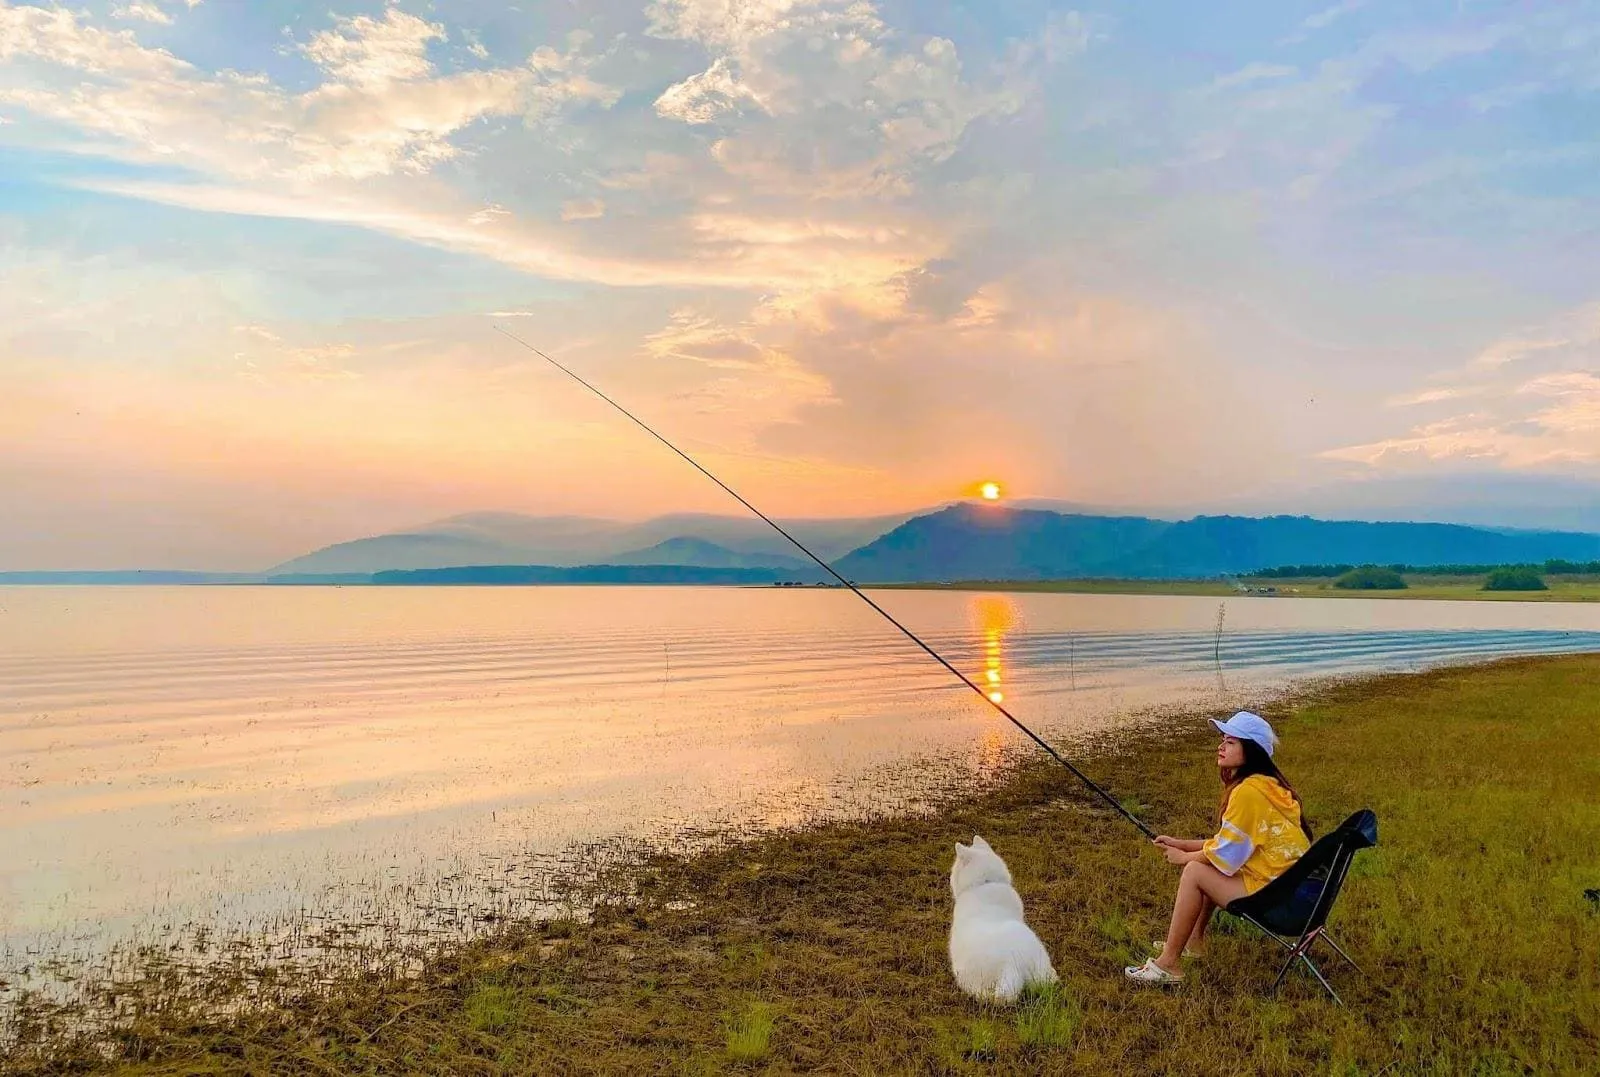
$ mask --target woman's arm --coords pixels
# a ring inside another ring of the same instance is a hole
[[[1202,850],[1205,843],[1203,839],[1188,839],[1174,838],[1163,834],[1153,840],[1157,845],[1186,852],[1198,852]]]
[[[1217,834],[1202,845],[1202,850],[1199,854],[1225,875],[1234,876],[1254,853],[1255,843],[1251,836],[1263,811],[1262,795],[1246,782],[1233,792]]]

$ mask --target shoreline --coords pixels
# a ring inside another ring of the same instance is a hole
[[[14,1072],[178,1073],[239,1068],[336,1072],[1043,1072],[1338,1072],[1581,1072],[1600,1037],[1600,919],[1580,894],[1600,881],[1590,850],[1600,811],[1592,780],[1599,767],[1600,655],[1531,658],[1342,680],[1290,695],[1262,708],[1285,737],[1281,759],[1321,833],[1361,806],[1379,812],[1380,846],[1362,855],[1330,924],[1371,979],[1323,963],[1350,1008],[1327,1005],[1295,974],[1276,1000],[1265,995],[1276,966],[1271,944],[1234,932],[1215,935],[1213,952],[1178,992],[1141,991],[1120,983],[1120,964],[1141,961],[1171,902],[1173,875],[1131,827],[1046,759],[1025,759],[990,789],[955,797],[924,815],[822,824],[762,835],[686,855],[653,854],[604,883],[593,917],[507,923],[489,938],[439,949],[414,977],[346,975],[319,987],[240,969],[231,984],[122,983],[126,1030],[105,1049],[68,1033],[69,1014],[39,1015],[26,1050],[0,1058]],[[1024,1013],[975,1007],[956,991],[946,965],[949,851],[977,832],[1007,858],[1034,925],[1063,978],[1059,998]],[[1088,748],[1074,761],[1160,831],[1202,833],[1216,798],[1211,729],[1196,717]],[[1453,855],[1464,835],[1475,841],[1472,858]]]
[[[1327,584],[1297,580],[1253,582],[1247,589],[1217,580],[1066,579],[1033,581],[1003,580],[954,581],[947,583],[858,583],[862,590],[986,591],[1013,593],[1050,593],[1280,599],[1376,599],[1391,600],[1600,603],[1600,582],[1552,581],[1546,591],[1484,591],[1477,582],[1418,582],[1403,590],[1377,590],[1339,589]]]
[[[1067,594],[1279,599],[1348,599],[1560,603],[1580,604],[1600,603],[1600,580],[1551,578],[1545,591],[1484,591],[1478,578],[1421,576],[1406,589],[1386,590],[1338,589],[1324,580],[1262,580],[1238,585],[1221,580],[1096,578],[1037,580],[978,580],[895,582],[855,581],[862,591],[906,590],[940,592],[1049,593]],[[476,580],[380,581],[354,577],[342,579],[296,579],[116,581],[0,580],[0,588],[47,589],[233,588],[434,589],[652,588],[723,588],[743,590],[808,592],[845,589],[836,582],[803,582],[738,579],[679,579],[506,581]]]

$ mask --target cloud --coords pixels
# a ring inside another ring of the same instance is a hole
[[[719,57],[710,68],[669,87],[655,102],[656,113],[664,118],[691,124],[709,124],[725,116],[737,113],[741,107],[750,107],[762,111],[768,111],[759,94],[735,75],[727,57]]]
[[[471,214],[457,208],[428,208],[402,201],[386,201],[365,193],[346,195],[325,192],[275,194],[252,188],[130,181],[83,181],[76,185],[83,189],[208,212],[354,225],[438,248],[478,255],[513,268],[554,279],[587,281],[624,287],[677,286],[716,287],[740,291],[789,290],[807,291],[882,280],[915,266],[916,258],[910,251],[869,243],[854,246],[830,243],[753,246],[738,243],[698,245],[688,251],[657,257],[635,254],[616,256],[586,253],[543,233],[536,224],[517,220],[497,227],[470,224]]]
[[[1307,17],[1302,23],[1302,27],[1308,30],[1317,30],[1324,29],[1346,16],[1362,9],[1367,5],[1367,0],[1344,0],[1342,2],[1323,9]]]
[[[1208,88],[1214,91],[1297,75],[1297,68],[1288,65],[1261,63],[1252,63],[1240,69],[1212,80]]]
[[[608,110],[621,98],[621,88],[597,81],[590,73],[609,58],[611,51],[595,54],[587,50],[592,39],[588,32],[576,31],[568,36],[568,48],[563,52],[544,45],[534,51],[527,64],[533,77],[525,91],[527,119],[533,123],[550,124],[576,106],[593,105]]]
[[[112,17],[125,20],[140,20],[163,25],[170,25],[173,21],[172,16],[152,4],[140,2],[112,5],[111,12]]]
[[[1400,395],[1388,401],[1391,405],[1408,406],[1472,399],[1476,404],[1472,411],[1420,424],[1404,435],[1325,451],[1324,458],[1384,470],[1463,461],[1520,469],[1600,465],[1600,348],[1600,304],[1587,304],[1495,342],[1455,373],[1456,383]]]
[[[366,15],[336,19],[334,28],[317,33],[302,49],[305,55],[337,81],[359,87],[378,88],[390,82],[416,80],[433,74],[433,66],[425,56],[429,41],[445,40],[444,28],[389,6],[380,20]]]
[[[667,326],[644,337],[643,351],[654,360],[691,363],[716,375],[679,394],[679,399],[697,411],[733,413],[734,422],[724,430],[742,430],[747,436],[774,424],[795,422],[806,409],[835,402],[829,381],[801,365],[784,350],[761,341],[753,324],[731,325],[690,307],[673,312]]]
[[[711,154],[724,171],[746,184],[818,197],[845,198],[904,192],[912,175],[949,157],[975,121],[1014,113],[1028,94],[1030,65],[1053,62],[1081,50],[1088,38],[1084,22],[1072,12],[1051,19],[1036,42],[1010,56],[1010,68],[978,83],[968,78],[953,42],[936,36],[912,41],[890,30],[874,5],[856,0],[759,0],[748,4],[724,0],[658,0],[649,7],[651,35],[698,44],[710,59],[704,69],[672,84],[656,98],[655,112],[667,120],[718,128]]]
[[[1474,365],[1486,368],[1496,368],[1569,351],[1590,349],[1600,343],[1600,301],[1579,308],[1547,325],[1525,330],[1498,340],[1480,353],[1474,360]]]
[[[531,76],[526,70],[493,70],[436,77],[423,52],[427,42],[443,36],[440,28],[390,8],[381,20],[365,16],[337,20],[334,28],[315,35],[303,51],[328,74],[327,81],[303,94],[289,94],[262,77],[227,71],[206,75],[166,51],[142,46],[130,32],[104,31],[61,9],[0,7],[0,57],[28,58],[61,70],[61,78],[45,73],[23,85],[0,86],[0,99],[94,138],[83,149],[143,164],[179,164],[236,180],[362,178],[428,170],[458,154],[449,137],[482,117],[515,113]],[[66,72],[95,76],[89,82]]]
[[[141,163],[178,162],[231,178],[362,179],[405,172],[424,173],[459,155],[450,138],[480,119],[520,114],[549,123],[572,105],[595,103],[608,108],[621,92],[596,81],[588,72],[595,59],[579,54],[587,37],[578,33],[565,53],[541,46],[522,66],[440,75],[427,55],[429,44],[448,40],[444,28],[390,6],[380,16],[336,17],[332,27],[314,34],[299,50],[325,74],[323,83],[302,93],[289,93],[263,77],[227,71],[207,75],[165,51],[142,46],[130,32],[101,30],[68,10],[0,7],[0,57],[23,57],[97,77],[97,81],[39,78],[0,92],[0,98],[87,134],[120,140],[122,157]],[[106,154],[107,142],[85,147]]]
[[[325,344],[298,347],[276,346],[281,342],[274,340],[266,343],[275,346],[264,348],[259,345],[234,353],[240,378],[262,385],[279,385],[292,382],[315,383],[350,381],[360,378],[360,374],[348,367],[348,363],[356,354],[356,348],[348,344]]]
[[[1481,394],[1487,390],[1482,387],[1454,386],[1419,390],[1414,392],[1399,394],[1388,398],[1384,402],[1386,407],[1408,407],[1443,402]]]
[[[72,12],[0,7],[0,17],[13,25],[0,47],[44,64],[28,78],[0,86],[0,101],[78,132],[79,150],[136,164],[186,167],[195,178],[80,179],[80,188],[207,211],[350,224],[481,257],[543,276],[631,286],[712,286],[789,296],[796,306],[818,292],[884,293],[890,282],[939,252],[945,227],[883,203],[906,196],[919,173],[951,156],[973,121],[1014,112],[1030,91],[1026,71],[1081,50],[1088,38],[1087,24],[1071,13],[1052,17],[1036,41],[1015,46],[1006,69],[976,81],[967,76],[953,43],[941,38],[907,39],[889,31],[871,4],[830,0],[722,4],[700,0],[665,0],[650,7],[651,32],[706,49],[706,65],[657,93],[656,117],[673,137],[687,119],[717,119],[716,137],[666,153],[660,136],[642,141],[639,167],[572,169],[588,183],[541,214],[497,202],[464,207],[450,185],[432,179],[464,153],[457,137],[479,121],[516,118],[559,135],[558,152],[573,152],[571,115],[605,113],[621,101],[622,87],[600,75],[624,39],[599,49],[586,31],[568,33],[561,46],[539,45],[521,66],[440,73],[429,53],[452,37],[443,25],[389,6],[377,14],[335,17],[297,48],[324,75],[321,83],[293,93],[261,75],[203,71],[122,31],[105,31]],[[546,231],[540,220],[600,220],[624,197],[644,204],[675,197],[678,215],[627,214],[636,225],[626,237],[607,229]],[[838,211],[817,215],[795,199],[836,201]],[[753,106],[728,111],[729,99]]]
[[[588,198],[565,201],[562,205],[561,214],[561,221],[574,221],[599,219],[605,215],[606,207],[605,202],[598,198]]]
[[[1403,70],[1413,80],[1451,64],[1467,63],[1515,44],[1524,39],[1514,19],[1462,18],[1412,24],[1391,22],[1348,49],[1300,67],[1261,59],[1214,79],[1184,102],[1183,126],[1188,132],[1188,153],[1175,163],[1186,170],[1201,167],[1217,172],[1218,180],[1295,203],[1305,203],[1323,194],[1329,184],[1340,183],[1358,190],[1373,185],[1372,173],[1346,167],[1383,142],[1381,136],[1402,117],[1413,117],[1407,94],[1389,87],[1389,76]],[[1309,27],[1326,26],[1364,4],[1340,4],[1308,19]],[[1384,191],[1374,189],[1365,197],[1382,202]],[[1348,202],[1357,200],[1347,189],[1339,191]],[[1304,33],[1279,44],[1303,40]]]
[[[131,30],[105,30],[79,21],[78,15],[64,8],[46,8],[0,4],[0,60],[33,59],[77,72],[128,79],[170,79],[193,71],[192,67],[165,50],[142,47]]]

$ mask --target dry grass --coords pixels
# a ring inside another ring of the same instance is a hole
[[[344,978],[287,1006],[246,1006],[234,1018],[206,1017],[172,985],[143,984],[149,996],[105,1051],[43,1024],[7,1063],[12,1073],[108,1071],[121,1074],[901,1073],[1452,1074],[1593,1073],[1600,1046],[1600,922],[1582,891],[1600,884],[1600,657],[1581,656],[1378,679],[1337,688],[1273,713],[1286,737],[1283,761],[1322,830],[1361,806],[1378,812],[1382,845],[1362,858],[1331,925],[1371,978],[1324,964],[1350,1006],[1339,1010],[1295,974],[1277,999],[1264,993],[1276,967],[1271,944],[1236,931],[1221,934],[1179,991],[1126,986],[1119,967],[1142,957],[1165,923],[1174,873],[1123,821],[1089,803],[1063,772],[1030,764],[999,790],[955,804],[934,818],[823,827],[755,840],[691,858],[658,858],[640,870],[633,896],[603,905],[591,921],[512,925],[494,939],[441,952],[418,979]],[[1055,958],[1063,984],[1013,1010],[982,1010],[957,993],[946,968],[947,874],[954,841],[982,832],[1010,862],[1032,922]],[[1216,792],[1208,729],[1197,722],[1093,760],[1088,768],[1114,789],[1144,798],[1150,820],[1166,832],[1201,833]]]

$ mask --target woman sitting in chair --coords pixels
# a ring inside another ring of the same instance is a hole
[[[1268,722],[1256,714],[1241,711],[1225,722],[1211,721],[1223,735],[1216,757],[1223,785],[1217,834],[1208,840],[1174,838],[1163,835],[1154,839],[1169,862],[1183,867],[1166,942],[1153,944],[1161,953],[1141,966],[1125,968],[1125,975],[1136,982],[1171,985],[1182,981],[1182,958],[1203,954],[1206,928],[1214,910],[1260,889],[1291,866],[1309,847],[1312,831],[1304,821],[1298,796],[1271,760],[1277,739]]]

